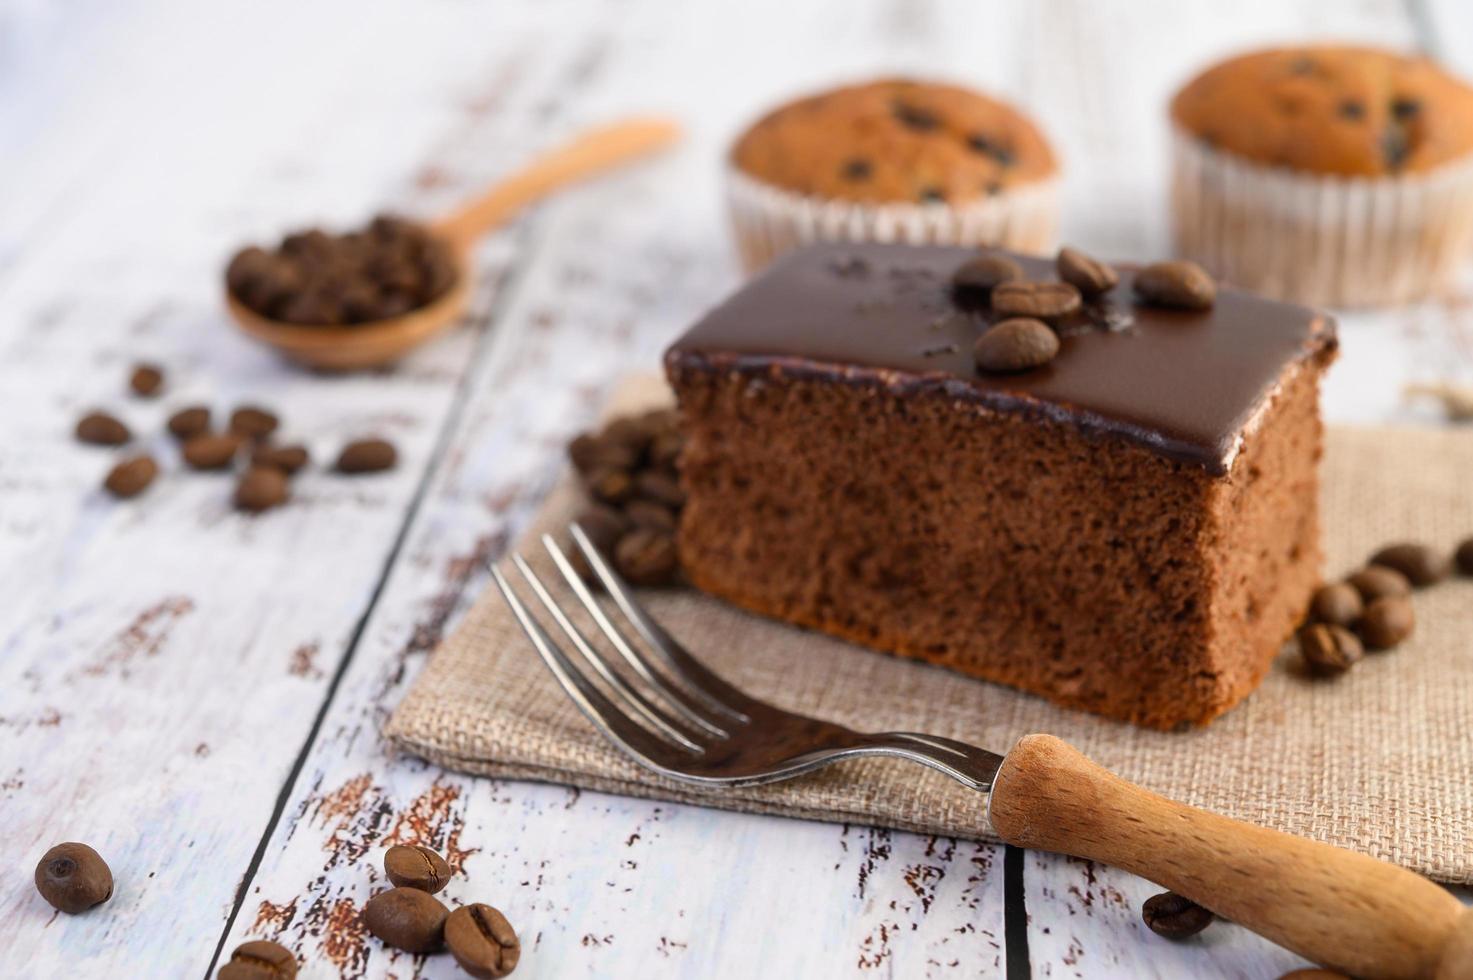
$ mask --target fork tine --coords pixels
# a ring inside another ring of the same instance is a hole
[[[672,671],[713,707],[740,721],[749,721],[744,709],[754,703],[753,699],[715,674],[702,664],[639,605],[620,576],[603,559],[576,521],[571,527],[572,536],[607,590],[644,640],[661,656]]]
[[[668,716],[624,680],[588,642],[577,626],[571,622],[549,593],[540,579],[520,554],[512,554],[512,560],[545,608],[562,629],[587,664],[615,691],[626,711],[631,710],[671,740],[696,753],[702,752],[702,746],[694,741]]]
[[[498,568],[492,565],[490,572],[517,620],[543,660],[565,692],[588,718],[606,737],[646,764],[661,770],[665,768],[658,760],[676,746],[665,742],[623,714],[578,670],[524,606]]]
[[[542,542],[569,586],[615,649],[646,683],[668,700],[682,717],[718,738],[728,738],[730,733],[718,725],[711,715],[731,714],[730,710],[706,704],[673,684],[656,670],[647,656],[632,645],[621,630],[613,623],[550,535],[543,535]],[[746,721],[745,716],[739,716],[737,720]]]

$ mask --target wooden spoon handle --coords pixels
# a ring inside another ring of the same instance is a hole
[[[1422,978],[1440,980],[1473,977],[1473,909],[1465,909],[1450,892],[1408,870],[1350,851],[1240,822],[1160,797],[1110,774],[1057,737],[1032,734],[1021,739],[1004,760],[994,784],[988,815],[998,835],[1009,844],[1064,853],[1103,862],[1136,873],[1319,963],[1360,978]]]
[[[679,126],[672,120],[656,118],[635,118],[587,131],[569,143],[545,154],[520,171],[514,173],[435,224],[435,230],[459,247],[467,246],[485,232],[506,220],[527,205],[566,185],[648,155],[673,143],[680,133]]]

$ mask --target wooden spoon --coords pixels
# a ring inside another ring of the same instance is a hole
[[[532,203],[565,186],[648,155],[673,143],[679,134],[679,126],[669,119],[631,119],[589,131],[498,183],[451,214],[430,224],[430,231],[448,244],[456,266],[455,282],[445,294],[425,306],[392,318],[346,326],[322,326],[289,324],[266,317],[246,307],[226,290],[226,304],[233,319],[244,332],[297,362],[317,369],[350,370],[389,364],[458,321],[468,305],[475,284],[469,254],[476,240]]]

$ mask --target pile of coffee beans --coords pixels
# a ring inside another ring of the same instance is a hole
[[[635,585],[671,585],[678,580],[679,567],[675,534],[685,495],[679,483],[677,464],[684,442],[677,411],[666,409],[615,419],[598,432],[581,434],[569,446],[569,455],[593,502],[580,513],[576,520],[601,553],[610,557],[620,574]],[[581,554],[573,549],[575,563],[587,578],[589,569],[581,563]]]
[[[952,294],[961,306],[986,308],[993,321],[975,341],[973,352],[977,368],[985,374],[1010,374],[1038,369],[1053,360],[1061,350],[1057,329],[1084,309],[1084,304],[1101,298],[1120,283],[1117,270],[1076,249],[1067,247],[1059,251],[1055,263],[1058,281],[1027,280],[1021,264],[1000,253],[986,253],[964,263],[952,274]],[[1150,265],[1136,273],[1133,286],[1137,303],[1194,311],[1210,309],[1215,301],[1216,283],[1203,269],[1189,262],[1172,261]]]
[[[179,457],[185,468],[200,471],[240,471],[232,498],[237,511],[257,514],[285,504],[290,496],[290,478],[306,467],[311,457],[305,445],[273,442],[281,421],[275,412],[257,405],[242,405],[233,410],[222,428],[216,430],[211,409],[204,405],[190,405],[171,413],[165,429],[179,443]],[[153,454],[135,451],[122,457],[105,476],[102,487],[115,498],[128,499],[144,493],[162,471]],[[396,466],[397,452],[393,444],[381,439],[362,439],[346,443],[333,466],[338,473],[349,475],[379,472]],[[120,447],[132,442],[135,435],[125,422],[104,411],[92,411],[83,416],[74,427],[77,440],[92,446]],[[155,397],[163,388],[164,371],[155,365],[135,365],[128,386],[141,397]]]
[[[1167,939],[1180,940],[1192,937],[1206,929],[1215,919],[1212,912],[1176,893],[1168,891],[1154,895],[1145,901],[1142,908],[1142,919],[1153,932]]]
[[[431,303],[451,289],[457,274],[449,246],[420,225],[390,216],[378,216],[363,230],[337,235],[315,228],[287,235],[274,251],[252,246],[237,252],[226,269],[226,284],[232,296],[255,313],[281,322],[306,326],[337,326],[363,324],[401,315]]]
[[[480,902],[456,908],[453,912],[434,896],[449,882],[452,872],[447,862],[434,850],[421,845],[397,845],[387,850],[384,860],[385,873],[395,887],[372,896],[362,910],[362,920],[370,933],[387,945],[413,953],[430,954],[447,948],[464,972],[480,980],[505,977],[516,968],[520,955],[520,942],[512,926],[498,909]]]
[[[1349,671],[1368,651],[1386,651],[1394,648],[1411,636],[1416,626],[1411,596],[1413,591],[1439,583],[1456,571],[1473,577],[1473,537],[1462,542],[1452,556],[1420,543],[1398,543],[1382,548],[1373,555],[1366,566],[1340,582],[1323,585],[1314,594],[1304,623],[1299,632],[1299,648],[1307,670],[1318,677],[1337,677]]]

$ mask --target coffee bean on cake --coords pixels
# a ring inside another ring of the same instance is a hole
[[[504,915],[493,907],[480,902],[456,909],[447,918],[444,929],[445,942],[458,965],[469,975],[480,980],[493,980],[507,976],[516,968],[520,957],[520,943],[515,931]]]
[[[1360,616],[1364,607],[1362,597],[1355,587],[1348,583],[1336,583],[1320,587],[1314,594],[1311,601],[1311,614],[1315,620],[1349,628]]]
[[[1300,631],[1298,637],[1301,654],[1306,666],[1312,673],[1322,676],[1336,676],[1345,672],[1363,657],[1364,649],[1360,640],[1345,627],[1331,623],[1316,623],[1305,627]]]
[[[1467,576],[1473,576],[1473,536],[1459,543],[1454,555],[1455,565],[1461,574]]]
[[[1148,265],[1137,273],[1134,280],[1134,290],[1139,300],[1150,305],[1200,311],[1212,308],[1216,298],[1216,284],[1210,275],[1197,264],[1186,261],[1168,261]]]
[[[262,466],[277,469],[288,475],[293,475],[309,463],[309,453],[305,446],[299,445],[276,446],[272,445],[258,445],[252,453],[251,460],[253,466]]]
[[[991,295],[991,310],[999,318],[1020,317],[1055,322],[1078,312],[1081,306],[1081,293],[1074,285],[1064,282],[1029,281],[1013,281],[1003,283],[994,288]]]
[[[1364,603],[1369,603],[1384,597],[1409,595],[1412,589],[1411,584],[1405,576],[1393,569],[1378,565],[1371,565],[1349,577],[1346,581],[1358,591]]]
[[[141,397],[151,398],[156,396],[162,391],[164,382],[164,371],[157,365],[142,363],[134,366],[130,374],[129,385],[132,391]]]
[[[123,422],[108,413],[95,411],[82,416],[75,428],[75,436],[79,441],[93,445],[116,446],[128,442],[131,437],[131,432]]]
[[[241,439],[233,434],[206,434],[193,437],[184,443],[181,452],[183,460],[190,468],[198,470],[216,470],[228,468],[232,465],[241,445]]]
[[[228,424],[228,431],[247,440],[262,440],[275,431],[279,424],[279,419],[274,413],[259,406],[240,406],[231,414]]]
[[[1013,373],[1031,370],[1050,362],[1058,353],[1060,345],[1058,337],[1050,327],[1040,320],[1027,317],[1013,317],[994,324],[975,341],[974,358],[979,370],[989,373]]]
[[[678,558],[674,538],[669,534],[642,527],[638,527],[618,540],[613,556],[616,569],[628,580],[637,585],[668,585],[674,581],[678,567]]]
[[[422,845],[396,845],[389,848],[384,857],[384,866],[387,877],[397,887],[415,888],[430,894],[438,893],[447,884],[451,876],[451,870],[444,858],[430,848]]]
[[[110,470],[104,481],[104,488],[115,497],[122,499],[130,498],[140,494],[152,483],[158,473],[158,466],[154,459],[147,455],[139,455],[121,461]]]
[[[281,505],[287,501],[290,491],[286,474],[280,470],[272,467],[253,466],[239,479],[233,498],[236,509],[248,513],[260,513]]]
[[[1070,247],[1060,248],[1056,261],[1056,269],[1061,280],[1073,286],[1087,299],[1109,291],[1119,283],[1119,276],[1112,267]]]
[[[985,254],[969,260],[957,268],[951,279],[952,289],[959,299],[986,299],[999,284],[1023,279],[1024,274],[1020,265],[1012,259],[998,254]]]
[[[1143,921],[1156,934],[1172,940],[1186,939],[1203,931],[1214,919],[1213,913],[1182,896],[1169,891],[1152,896],[1144,902],[1142,910]]]
[[[178,439],[185,440],[208,432],[211,424],[211,413],[209,408],[204,406],[191,406],[175,412],[169,418],[166,424],[169,432]]]
[[[241,944],[231,954],[229,961],[222,966],[217,975],[217,980],[293,980],[298,974],[298,964],[291,951],[278,943],[266,940],[252,940]]]
[[[397,451],[393,444],[383,439],[371,438],[352,441],[343,447],[335,463],[335,468],[338,472],[346,474],[362,474],[379,472],[393,468],[397,462]]]
[[[108,865],[94,849],[84,843],[69,842],[55,845],[45,853],[34,871],[34,885],[45,900],[55,908],[69,914],[77,914],[107,901],[113,893],[113,879]]]
[[[363,922],[371,934],[386,944],[413,953],[434,953],[443,947],[445,923],[449,913],[447,908],[438,900],[425,891],[416,888],[397,887],[374,895],[365,903],[362,913]]]
[[[1388,597],[1376,600],[1368,605],[1357,625],[1358,631],[1366,646],[1374,650],[1386,650],[1397,646],[1411,635],[1415,627],[1415,616],[1411,600],[1406,597]]]
[[[1451,571],[1451,562],[1447,556],[1425,545],[1414,543],[1398,543],[1383,548],[1374,554],[1370,560],[1370,564],[1390,568],[1406,577],[1413,587],[1420,588],[1437,583],[1447,577]]]

